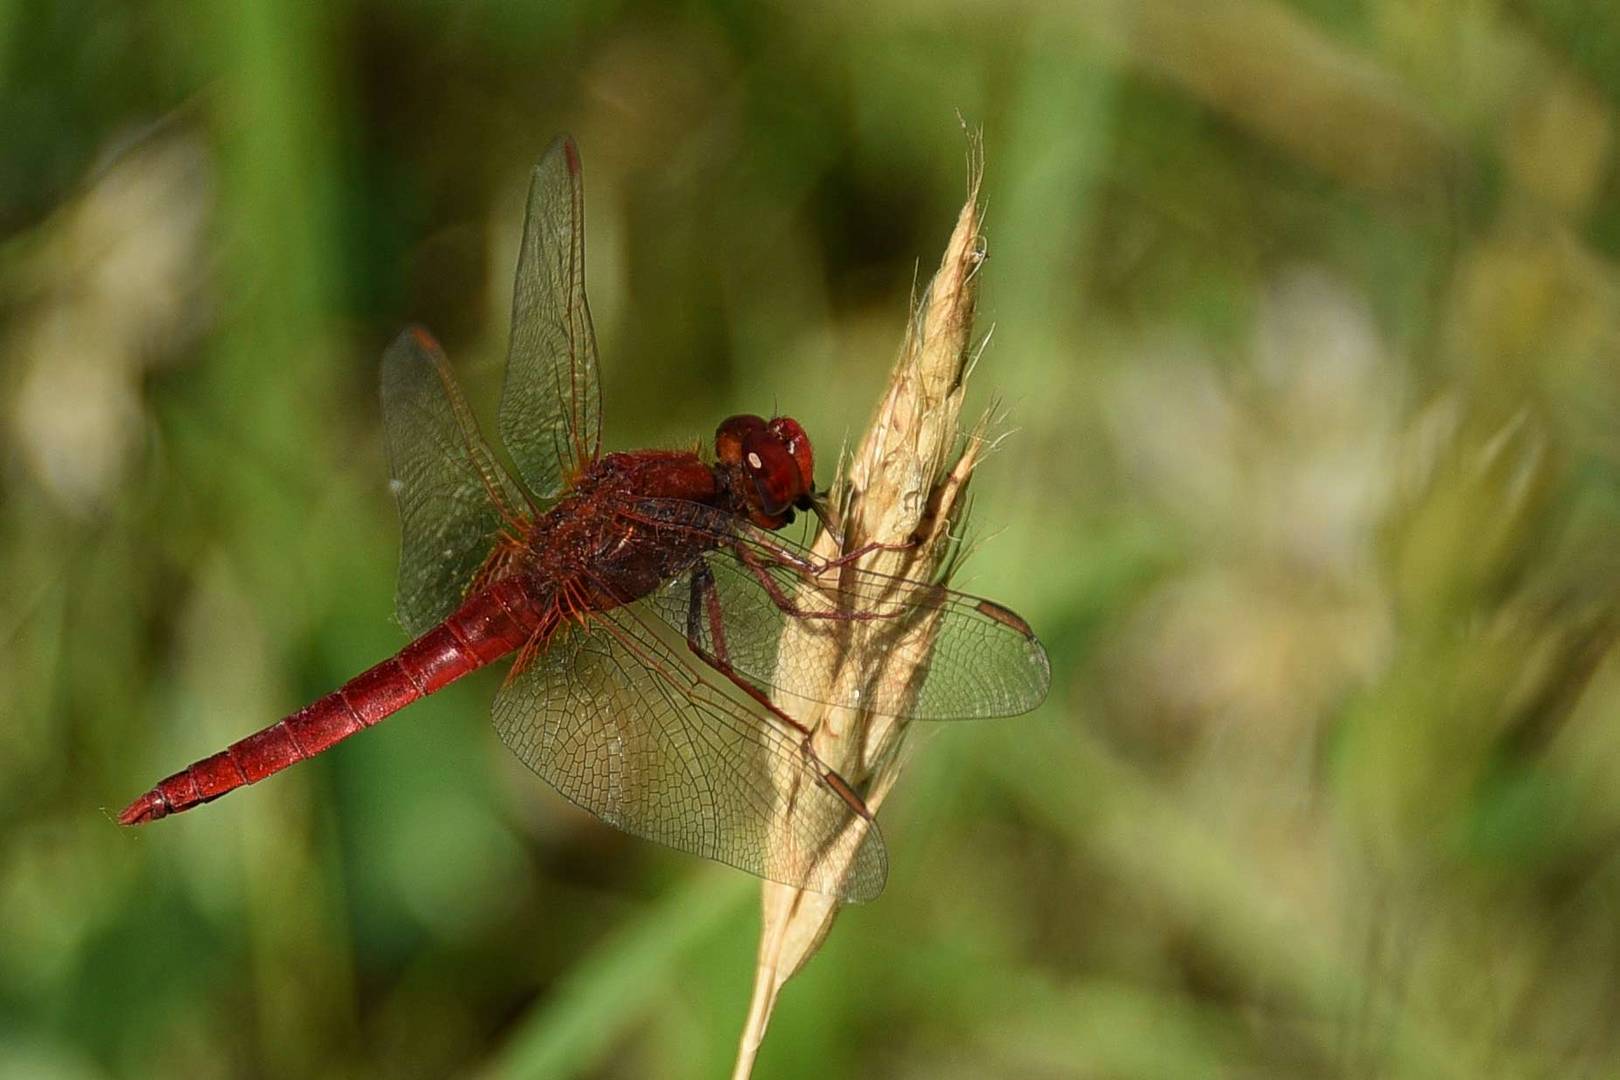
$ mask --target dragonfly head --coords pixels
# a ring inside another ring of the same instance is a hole
[[[794,508],[806,510],[814,508],[813,451],[809,437],[795,420],[784,416],[767,420],[756,415],[746,414],[729,417],[718,428],[715,441],[717,461],[731,478],[731,486],[754,525],[776,530],[792,521]]]

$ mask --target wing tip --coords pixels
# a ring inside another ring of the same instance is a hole
[[[419,324],[412,323],[406,325],[393,340],[385,354],[396,350],[409,349],[431,353],[443,353],[442,345],[432,333]]]
[[[564,168],[571,179],[578,180],[582,173],[582,163],[577,144],[573,136],[565,132],[555,137],[541,156],[535,168],[536,176],[544,171],[548,163],[554,162],[560,158]]]
[[[1027,621],[1007,607],[987,599],[979,599],[974,608],[981,614],[1008,627],[1031,641],[1036,641],[1036,635]]]
[[[410,324],[403,333],[409,336],[415,344],[426,351],[435,352],[442,351],[440,344],[436,338],[425,328],[418,324]]]
[[[864,904],[877,900],[885,890],[889,874],[887,851],[875,819],[868,819],[862,823],[859,845],[851,863],[835,893],[843,904]]]

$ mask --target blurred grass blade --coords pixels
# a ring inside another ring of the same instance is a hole
[[[532,1012],[518,1027],[484,1075],[491,1078],[565,1077],[583,1074],[597,1068],[608,1047],[623,1041],[625,1030],[638,1022],[678,981],[676,972],[694,946],[740,915],[744,899],[751,894],[751,880],[730,870],[706,869],[656,903],[608,940],[591,950],[587,959],[561,982],[550,1000]]]

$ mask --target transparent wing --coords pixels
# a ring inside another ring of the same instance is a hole
[[[589,631],[572,624],[560,630],[547,649],[512,674],[495,699],[494,722],[503,741],[527,765],[570,800],[618,828],[668,846],[728,864],[765,878],[858,902],[875,898],[886,879],[886,857],[876,825],[856,814],[823,779],[819,764],[789,735],[726,694],[629,607],[594,617]]]
[[[436,341],[424,329],[412,328],[402,333],[383,355],[381,378],[382,408],[393,490],[401,519],[402,541],[396,612],[406,632],[416,636],[438,623],[459,604],[471,579],[487,557],[517,494],[509,478],[495,463],[455,383],[447,359]]]
[[[500,437],[529,487],[542,500],[556,497],[570,478],[596,457],[599,447],[600,411],[595,340],[584,288],[584,222],[580,160],[574,143],[566,135],[552,144],[533,170],[515,284],[508,362],[499,414]]]
[[[994,602],[933,585],[845,566],[812,579],[802,565],[818,561],[806,548],[778,535],[764,536],[740,527],[732,516],[697,504],[672,500],[639,500],[627,516],[698,533],[715,547],[703,559],[713,576],[722,640],[716,638],[713,618],[693,615],[693,571],[675,577],[647,600],[661,620],[684,635],[694,631],[700,648],[723,657],[750,681],[799,699],[927,720],[970,719],[1017,715],[1040,705],[1050,686],[1050,667],[1044,648],[1021,617]],[[849,656],[859,657],[861,669],[848,670]]]

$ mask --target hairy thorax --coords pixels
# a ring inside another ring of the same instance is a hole
[[[528,575],[537,587],[553,594],[561,607],[579,612],[601,610],[638,600],[684,570],[716,543],[711,537],[677,525],[659,524],[648,500],[677,500],[721,508],[726,498],[713,469],[692,452],[642,451],[610,454],[593,463],[565,497],[535,520],[517,551],[512,551],[511,572]]]

